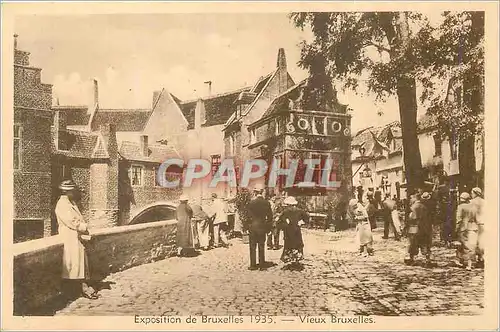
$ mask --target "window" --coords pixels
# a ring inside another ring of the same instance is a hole
[[[131,185],[134,186],[142,186],[143,184],[143,167],[139,165],[132,165],[130,171],[130,175]]]
[[[211,158],[211,173],[213,177],[217,172],[221,164],[221,155],[219,154],[215,155],[212,155]]]
[[[395,152],[397,147],[396,141],[397,140],[393,138],[392,141],[392,143],[391,152]]]
[[[16,124],[14,126],[14,135],[13,158],[14,169],[20,169],[21,167],[22,145],[22,128],[20,125]]]
[[[154,180],[153,178],[154,186],[157,187],[161,185],[159,184],[157,175],[158,169],[157,167],[153,167],[153,176]]]
[[[279,119],[275,119],[275,134],[276,136],[279,135],[281,130],[280,125],[280,121]]]
[[[311,159],[318,159],[322,162],[318,165],[317,164],[314,166],[313,181],[317,186],[321,186],[322,184],[322,178],[323,170],[326,169],[326,161],[330,158],[330,154],[317,154],[313,153],[312,155],[311,153]],[[335,179],[331,176],[336,173],[336,167],[335,162],[334,164],[332,159],[332,163],[330,172],[329,181],[334,181]]]
[[[454,136],[453,135],[450,139],[450,150],[451,160],[457,160],[458,158],[458,141],[456,137]]]
[[[71,166],[63,164],[62,164],[60,169],[61,173],[61,179],[66,180],[71,179]]]
[[[231,134],[229,138],[229,151],[232,157],[233,156],[235,155],[235,148],[236,150],[235,143],[235,138],[234,134]]]
[[[250,144],[256,143],[257,139],[256,138],[256,131],[257,130],[254,129],[250,130]]]
[[[442,142],[439,136],[438,135],[434,135],[434,145],[435,151],[434,156],[441,156],[442,152],[442,148],[441,144]]]

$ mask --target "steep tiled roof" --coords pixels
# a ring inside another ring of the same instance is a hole
[[[224,124],[236,110],[236,106],[234,102],[237,100],[241,92],[246,92],[250,91],[250,87],[246,87],[234,91],[202,98],[205,109],[205,121],[202,125],[202,127]],[[197,103],[197,100],[190,100],[188,101],[180,102],[179,106],[181,110],[188,122],[188,129],[193,129],[195,125],[195,111]]]
[[[135,131],[142,131],[146,124],[151,113],[151,109],[99,109],[95,114],[92,123],[92,130],[98,130],[100,125],[109,124],[115,124],[116,128],[116,131],[122,131],[126,132]]]
[[[232,113],[236,111],[236,106],[234,102],[237,100],[241,92],[251,90],[247,87],[242,89],[212,98],[204,100],[205,102],[205,117],[206,121],[204,126],[208,126],[224,124],[228,120]]]
[[[91,159],[95,147],[97,142],[97,134],[95,133],[86,132],[67,129],[65,132],[60,133],[61,137],[60,138],[63,142],[64,150],[59,150],[55,151],[55,154],[69,157],[74,158],[78,158]]]
[[[187,130],[194,129],[195,123],[195,111],[197,103],[197,101],[190,101],[186,102],[181,102],[179,105],[181,111],[188,122],[188,125]]]
[[[254,86],[250,91],[255,93],[258,94],[260,93],[271,77],[273,75],[274,71],[265,76],[260,78],[259,79]]]
[[[136,161],[144,161],[149,162],[160,163],[164,162],[167,158],[179,158],[180,156],[176,150],[172,147],[168,145],[149,145],[149,152],[148,156],[143,156],[140,145],[139,143],[127,141],[123,141],[120,147],[119,152],[122,158],[129,160]]]
[[[271,103],[271,104],[261,118],[264,118],[268,116],[281,109],[288,107],[289,99],[297,99],[299,92],[299,88],[304,86],[306,79],[293,86],[283,93],[275,98]]]
[[[88,106],[54,106],[51,108],[55,111],[61,111],[65,116],[67,125],[70,126],[86,126],[90,119],[90,115],[88,112]]]

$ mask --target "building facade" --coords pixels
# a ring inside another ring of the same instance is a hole
[[[14,113],[13,135],[14,225],[14,242],[43,237],[51,234],[51,194],[49,189],[51,182],[51,136],[52,114],[51,110],[52,96],[52,86],[41,82],[41,69],[30,65],[29,52],[22,51],[17,48],[17,36],[15,36],[14,47]]]
[[[278,54],[276,71],[258,81],[250,91],[241,93],[236,103],[238,107],[224,127],[225,157],[233,159],[235,164],[242,168],[246,160],[261,159],[267,163],[268,169],[265,176],[249,184],[250,188],[259,182],[268,188],[268,193],[291,195],[296,196],[309,211],[316,211],[326,209],[328,199],[334,200],[340,197],[345,198],[351,189],[350,144],[350,116],[347,112],[347,106],[332,100],[328,108],[309,109],[304,102],[304,95],[310,91],[307,79],[296,84],[287,71],[286,59],[284,49],[279,49]],[[313,173],[313,184],[306,188],[297,185],[304,180],[306,159],[320,159],[322,164],[317,165]],[[279,162],[280,168],[287,169],[292,165],[293,161],[297,161],[297,172],[295,178],[288,184],[284,175],[272,174],[272,163]],[[328,181],[340,181],[340,188],[328,188],[321,183],[321,175],[328,159],[333,161],[332,170]],[[270,179],[276,179],[276,185],[271,184]],[[237,175],[242,172],[237,169]]]
[[[387,193],[398,198],[407,198],[405,186],[406,182],[404,167],[401,127],[399,122],[394,122],[383,126],[364,128],[356,133],[353,137],[351,146],[352,154],[353,185],[357,190],[359,198],[370,189],[380,188],[383,193]],[[458,143],[447,138],[442,138],[435,118],[428,114],[425,114],[419,118],[417,130],[419,147],[426,186],[425,190],[431,190],[438,181],[441,176],[449,177],[457,186],[460,182],[459,161],[459,147]],[[476,172],[477,186],[483,187],[482,178],[484,177],[483,170],[483,148],[481,138],[477,136],[475,148],[475,169],[470,171]]]

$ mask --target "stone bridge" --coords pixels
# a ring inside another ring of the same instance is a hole
[[[171,201],[157,201],[150,204],[144,206],[136,207],[135,209],[131,210],[128,225],[140,224],[150,222],[165,220],[174,219],[175,217],[175,212],[177,204]]]
[[[305,258],[303,271],[290,271],[283,269],[279,259],[282,250],[266,251],[267,260],[276,264],[263,271],[248,271],[248,246],[239,239],[232,239],[230,248],[219,248],[204,252],[196,257],[172,257],[176,221],[161,221],[147,224],[124,226],[95,231],[93,243],[89,247],[93,276],[99,280],[101,298],[93,301],[82,298],[68,303],[60,300],[60,274],[62,245],[57,236],[16,245],[14,261],[14,292],[15,314],[40,315],[247,315],[262,314],[284,316],[304,314],[315,315],[373,315],[394,316],[433,315],[478,315],[484,312],[484,274],[482,269],[467,271],[450,265],[455,251],[435,244],[433,255],[438,264],[434,269],[420,266],[407,267],[402,263],[407,243],[382,239],[382,231],[379,227],[374,234],[375,257],[362,257],[357,255],[354,230],[338,232],[304,230]]]

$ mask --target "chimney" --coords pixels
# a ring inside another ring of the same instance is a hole
[[[66,145],[66,141],[64,133],[66,132],[67,124],[66,118],[66,114],[60,110],[56,110],[54,114],[54,121],[53,125],[54,135],[54,143],[56,150],[65,150]]]
[[[146,135],[141,135],[140,138],[140,147],[142,155],[142,156],[146,157],[149,156],[148,140],[148,136]]]
[[[14,50],[17,50],[18,42],[17,37],[18,39],[18,34],[14,34]]]
[[[285,52],[283,48],[280,48],[278,52],[277,63],[277,67],[278,89],[278,94],[280,94],[284,92],[289,88],[288,81],[288,73],[287,69]]]
[[[284,48],[280,48],[278,52],[277,63],[277,68],[286,70],[287,68],[285,52]]]
[[[206,81],[203,83],[208,85],[208,96],[211,96],[211,91],[212,81]]]
[[[196,105],[195,110],[195,120],[194,118],[195,129],[200,129],[202,125],[203,124],[204,124],[206,119],[205,116],[205,108],[204,101],[201,99],[199,99]]]
[[[93,79],[93,105],[97,110],[99,102],[98,89],[98,81],[95,79]]]

